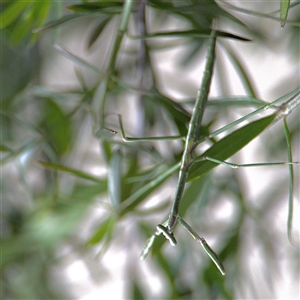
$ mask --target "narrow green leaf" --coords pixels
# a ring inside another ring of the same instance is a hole
[[[237,54],[230,50],[228,46],[227,46],[222,43],[220,43],[231,61],[244,87],[247,94],[254,98],[258,98],[254,85],[250,76],[246,68],[243,64],[241,60],[237,55]]]
[[[246,27],[245,24],[223,9],[214,1],[169,1],[149,0],[150,5],[160,10],[166,10],[170,14],[177,14],[186,19],[191,23],[203,26],[210,27],[214,19],[221,16],[227,18],[241,26]]]
[[[40,161],[38,161],[39,164],[48,169],[59,171],[61,171],[72,174],[73,175],[80,178],[85,179],[99,183],[100,183],[104,182],[100,179],[94,176],[81,171],[58,164],[51,163]]]
[[[81,17],[86,17],[86,14],[71,14],[69,15],[63,16],[62,18],[46,23],[44,26],[37,28],[32,31],[34,33],[38,33],[51,29],[53,29],[59,26]]]
[[[100,1],[102,2],[97,2],[74,5],[68,6],[67,5],[66,9],[72,12],[85,12],[83,13],[96,12],[94,11],[105,13],[120,13],[122,10],[123,3],[118,1]]]
[[[163,37],[168,37],[172,38],[177,37],[185,37],[204,38],[208,38],[210,35],[211,30],[209,29],[204,29],[200,30],[190,30],[186,31],[158,32],[149,35],[143,36],[131,36],[131,38],[136,39],[145,39]],[[238,36],[237,35],[221,31],[217,31],[217,36],[219,37],[230,38],[242,41],[251,41],[250,39]]]
[[[137,300],[142,300],[146,299],[141,289],[136,281],[133,282],[133,287],[132,296],[130,296],[130,299]]]
[[[85,67],[97,73],[102,74],[102,72],[97,68],[96,67],[85,60],[72,53],[66,48],[60,45],[56,44],[53,44],[54,48],[60,52],[64,56],[72,61],[77,64]]]
[[[69,148],[71,144],[72,131],[71,128],[71,122],[59,105],[56,102],[49,98],[50,99],[45,99],[46,103],[44,109],[44,114],[45,114],[40,127],[41,131],[45,136],[47,141],[56,151],[58,155],[64,154]]]
[[[243,97],[245,96],[237,97],[239,96],[235,97],[225,98],[226,97],[210,99],[207,104],[209,106],[217,106],[221,107],[234,106],[244,107],[253,106],[258,106],[265,105],[268,103],[259,99],[251,97]]]
[[[283,28],[286,22],[287,18],[290,5],[290,0],[281,0],[280,3],[280,14],[281,24],[281,28]]]
[[[104,180],[100,182],[99,181],[94,184],[87,183],[85,184],[81,183],[77,183],[74,187],[70,196],[68,196],[68,202],[72,201],[73,202],[78,202],[90,200],[94,199],[96,196],[107,193],[107,182],[108,181]],[[66,199],[62,196],[64,195],[58,195],[61,199],[61,201],[65,201]]]
[[[294,201],[293,197],[294,191],[294,174],[293,165],[288,165],[289,171],[289,191],[288,212],[288,218],[287,227],[288,237],[291,244],[294,244],[293,239],[292,233],[293,219],[293,213]],[[289,129],[285,117],[284,119],[284,128],[287,145],[288,153],[288,162],[292,162],[293,161],[292,152],[291,141],[291,137]]]
[[[87,241],[85,245],[87,246],[91,246],[100,243],[109,230],[109,229],[112,225],[112,218],[108,218],[108,219],[104,221],[94,233],[92,237]]]
[[[28,34],[31,34],[31,29],[33,25],[34,19],[33,21],[32,16],[33,10],[29,10],[28,12],[24,13],[20,19],[14,26],[11,32],[10,39],[10,40],[13,44],[17,44],[21,42]]]
[[[1,143],[0,146],[0,151],[3,152],[12,152],[14,151],[10,148]]]
[[[108,186],[109,194],[112,205],[113,205],[116,209],[121,201],[122,179],[122,155],[119,149],[113,151],[110,161],[109,167],[108,180]]]
[[[233,97],[228,97],[212,98],[211,97],[207,103],[207,106],[229,107],[233,106],[244,107],[253,107],[260,106],[268,104],[268,103],[256,98],[250,97],[240,96],[237,96]],[[195,100],[196,99],[193,98],[189,99],[185,99],[185,100],[181,102],[188,105],[194,105]]]
[[[31,33],[34,33],[33,30],[38,27],[38,28],[45,24],[46,21],[51,12],[51,5],[52,5],[51,1],[47,0],[48,1],[40,2],[36,2],[35,5],[34,13],[33,17],[34,21],[31,29]],[[33,43],[35,42],[38,37],[38,35],[32,34],[31,37],[30,42]]]
[[[86,246],[89,246],[97,244],[101,242],[106,235],[110,235],[112,233],[113,229],[115,226],[115,220],[112,216],[111,218],[109,218],[105,221],[99,226],[98,230],[96,230],[91,238],[86,242]]]
[[[155,89],[150,91],[142,90],[128,84],[117,77],[112,75],[112,79],[116,82],[123,88],[127,90],[130,90],[139,93],[143,93],[143,95],[147,96],[153,101],[165,107],[168,112],[178,120],[183,122],[185,123],[189,121],[190,117],[190,113],[185,110],[180,104],[173,100],[165,96]]]
[[[190,114],[182,106],[182,105],[171,99],[165,96],[155,89],[150,91],[142,90],[130,85],[116,77],[117,76],[112,76],[112,79],[118,83],[118,85],[125,89],[133,91],[139,93],[141,93],[154,103],[155,106],[160,106],[164,108],[174,119],[176,125],[179,131],[182,136],[186,135],[186,123],[188,123],[190,119]]]
[[[172,1],[166,1],[154,0],[150,0],[149,3],[149,4],[155,8],[159,9],[160,10],[166,10],[173,9],[174,7],[174,3],[173,5]]]
[[[30,1],[17,1],[8,6],[2,13],[0,16],[1,21],[0,24],[0,29],[7,27],[9,25],[14,22],[25,9],[32,1],[28,0]]]
[[[43,241],[51,247],[51,246],[55,240],[58,242],[62,239],[73,234],[75,226],[78,226],[79,223],[86,214],[87,209],[90,207],[91,203],[87,201],[80,204],[69,206],[61,203],[57,203],[52,209],[49,207],[45,207],[44,213],[43,215],[43,210],[36,215],[31,229],[35,237],[43,243]]]
[[[35,5],[35,11],[36,21],[35,19],[36,24],[35,25],[39,27],[43,25],[47,19],[48,16],[50,12],[51,5],[51,1],[49,0],[41,2],[36,2]]]
[[[275,118],[275,114],[263,118],[246,125],[230,134],[217,142],[210,148],[202,154],[199,158],[208,156],[222,160],[226,160],[237,152],[245,146],[252,140],[256,137],[270,125]],[[200,161],[202,162],[197,162],[190,168],[189,174],[188,181],[194,180],[198,178],[218,165],[218,164],[208,161]]]
[[[186,135],[186,125],[189,121],[190,119],[190,115],[182,106],[182,105],[173,100],[168,97],[165,96],[158,91],[152,91],[150,97],[154,104],[158,104],[165,108],[166,110],[175,120],[174,120],[181,135]],[[181,132],[180,130],[184,125],[184,127]]]
[[[235,34],[230,33],[221,31],[217,31],[217,36],[223,38],[228,38],[240,41],[249,42],[253,41],[252,40],[252,39],[247,38],[239,36]]]
[[[110,20],[110,18],[108,17],[106,17],[102,20],[101,20],[99,24],[94,28],[90,34],[89,39],[88,37],[87,48],[89,49],[91,48],[101,34],[106,26]]]

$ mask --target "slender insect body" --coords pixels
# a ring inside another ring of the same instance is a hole
[[[201,242],[201,244],[203,247],[205,251],[215,264],[218,268],[222,275],[225,275],[226,273],[226,272],[222,264],[221,264],[219,259],[215,252],[213,251],[207,243],[204,238],[200,238]]]
[[[298,164],[292,161],[290,154],[288,163],[280,163],[246,164],[242,165],[230,163],[224,160],[229,158],[241,149],[268,127],[279,120],[284,119],[300,104],[300,90],[299,88],[289,94],[290,96],[295,95],[288,101],[284,103],[280,108],[275,105],[284,99],[284,96],[270,103],[266,104],[262,100],[263,106],[233,122],[211,133],[206,138],[200,131],[202,120],[208,97],[213,71],[217,33],[213,29],[209,39],[206,63],[201,86],[198,92],[188,127],[188,132],[185,138],[184,150],[181,158],[181,162],[172,167],[173,172],[179,170],[178,180],[174,198],[168,220],[161,224],[157,225],[156,230],[152,236],[147,241],[141,256],[142,260],[147,256],[157,236],[161,234],[169,241],[172,246],[177,245],[173,232],[177,222],[189,232],[196,241],[200,244],[222,274],[225,275],[225,270],[217,255],[207,243],[205,239],[199,236],[184,220],[180,215],[179,210],[185,187],[187,180],[194,180],[220,164],[236,169],[242,167],[251,167],[265,165],[279,165],[288,164],[290,168],[290,180],[293,181],[293,174],[292,165]],[[271,108],[277,110],[271,115],[252,122],[234,131],[213,144],[212,146],[198,157],[195,157],[195,150],[199,144],[208,139],[211,139],[259,113],[261,113]],[[123,140],[127,142],[140,141],[152,141],[156,138],[151,137],[143,138],[126,138],[120,114],[119,117],[119,123]],[[288,235],[291,240],[292,205],[292,196],[290,196],[289,205],[288,228]],[[135,200],[136,195],[132,195],[128,200],[120,204],[121,209],[128,208]],[[137,193],[137,195],[157,184],[160,180],[150,182]],[[156,140],[170,140],[180,138],[178,135],[171,137],[160,137]],[[290,195],[294,194],[292,186],[290,189]],[[158,178],[165,178],[166,173]]]

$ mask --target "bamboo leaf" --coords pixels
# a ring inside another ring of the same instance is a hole
[[[108,182],[108,187],[110,199],[113,206],[113,207],[117,208],[119,204],[121,201],[122,179],[122,155],[119,149],[114,151],[113,152],[110,161],[109,167]]]
[[[132,290],[133,290],[132,293],[132,298],[130,299],[137,300],[142,300],[147,299],[144,295],[142,290],[139,286],[136,280],[135,282],[134,280]]]
[[[196,30],[181,31],[163,32],[158,32],[151,34],[143,36],[130,36],[131,38],[136,39],[146,39],[162,37],[170,38],[179,37],[185,37],[204,38],[208,38],[210,35],[211,30],[209,29],[198,29]],[[246,38],[238,36],[237,35],[221,31],[217,31],[217,36],[220,37],[235,39],[241,41],[251,41],[251,39]]]
[[[104,182],[100,179],[94,176],[89,174],[82,171],[67,167],[59,164],[51,163],[40,161],[38,161],[39,164],[48,169],[65,172],[77,177],[84,179],[85,179],[99,183],[103,183]]]
[[[182,122],[184,123],[189,121],[190,115],[180,104],[169,98],[157,91],[152,91],[154,92],[150,93],[152,100],[159,103],[166,108],[167,111],[174,116],[177,120]]]
[[[250,76],[248,73],[247,69],[237,55],[237,54],[232,51],[226,46],[224,44],[220,43],[223,47],[224,50],[225,48],[226,53],[231,61],[244,87],[247,94],[254,98],[258,98],[254,85]]]
[[[294,244],[293,239],[292,233],[293,219],[293,213],[294,201],[293,197],[294,191],[294,174],[293,165],[288,165],[289,171],[289,191],[288,212],[288,217],[287,226],[288,238],[291,244]],[[291,137],[289,129],[285,117],[284,120],[284,129],[286,140],[288,152],[288,162],[292,162],[293,161],[291,144]]]
[[[234,106],[243,107],[253,107],[265,105],[268,103],[256,98],[250,97],[240,96],[236,96],[234,97],[226,97],[214,98],[210,98],[206,106],[230,107]],[[193,98],[189,99],[185,99],[182,103],[190,105],[194,105],[195,100],[196,99]]]
[[[280,3],[280,14],[281,24],[281,28],[283,28],[286,22],[287,18],[290,5],[290,0],[281,0]]]
[[[61,108],[56,102],[51,99],[46,99],[45,111],[45,115],[41,123],[41,130],[43,134],[47,137],[47,142],[53,146],[58,154],[61,155],[67,151],[71,144],[72,129],[70,120]]]
[[[203,153],[199,158],[208,156],[216,158],[220,160],[225,160],[233,155],[245,146],[252,140],[256,137],[270,125],[275,117],[275,113],[273,115],[263,118],[246,125],[230,134],[217,142],[213,146]],[[188,181],[194,180],[198,178],[218,165],[218,164],[207,161],[204,161],[195,163],[191,168],[189,174]]]
[[[20,42],[26,37],[28,33],[31,33],[31,29],[33,25],[34,21],[32,18],[32,10],[29,10],[29,11],[23,14],[20,19],[15,25],[12,30],[10,38],[10,41],[14,44],[16,44]],[[27,15],[28,13],[29,17]]]
[[[35,9],[34,13],[36,17],[36,23],[35,25],[39,27],[42,26],[47,19],[48,16],[50,12],[51,5],[51,1],[47,0],[48,1],[40,2],[36,2],[35,5]]]
[[[106,235],[111,235],[112,232],[115,226],[115,219],[112,217],[110,217],[99,226],[99,227],[94,233],[91,238],[87,241],[85,245],[87,246],[91,246],[100,243]]]
[[[190,114],[184,109],[182,105],[171,99],[165,96],[155,89],[148,91],[139,89],[126,83],[115,76],[112,76],[112,79],[120,85],[124,89],[133,91],[137,93],[141,93],[152,101],[155,105],[159,105],[165,108],[168,113],[173,117],[179,131],[181,135],[186,135],[186,123],[188,123],[190,118]]]
[[[195,26],[200,25],[201,27],[206,26],[207,28],[211,26],[212,22],[216,17],[221,16],[227,18],[244,27],[246,27],[244,23],[226,11],[221,8],[215,1],[193,1],[193,3],[186,1],[167,1],[153,0],[149,0],[150,5],[157,9],[161,10],[165,10],[169,14],[177,14],[187,19],[191,23]]]
[[[266,105],[267,103],[259,99],[251,97],[246,97],[242,96],[240,97],[239,96],[235,97],[225,98],[226,97],[210,99],[207,104],[209,106],[218,106],[222,107],[233,106],[244,107],[253,106],[257,106]]]
[[[6,27],[15,21],[24,10],[32,1],[16,1],[10,5],[1,13],[0,17],[1,21],[0,26],[1,29]]]
[[[71,200],[75,202],[80,201],[85,201],[88,199],[92,200],[93,199],[97,196],[101,194],[107,193],[107,182],[108,181],[104,180],[100,182],[99,181],[94,184],[85,184],[79,183],[74,186],[70,199]],[[62,199],[60,200],[64,201],[63,197],[61,197]]]
[[[105,13],[120,13],[122,10],[123,3],[118,1],[100,1],[102,2],[97,2],[80,4],[68,6],[67,5],[66,9],[72,12],[85,12],[83,13],[96,12],[94,11]]]
[[[88,39],[87,48],[90,49],[96,41],[103,31],[106,26],[110,20],[111,19],[107,17],[100,21],[100,22],[92,31]]]
[[[74,20],[86,16],[85,14],[70,14],[65,16],[64,16],[61,18],[47,23],[43,26],[35,29],[31,32],[35,33],[39,33],[50,29],[53,29],[59,26]]]

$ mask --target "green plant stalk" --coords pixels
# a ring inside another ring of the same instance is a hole
[[[184,150],[181,162],[181,164],[175,197],[172,206],[171,213],[169,218],[168,227],[169,232],[172,233],[174,229],[179,213],[179,206],[181,201],[185,186],[188,176],[188,172],[190,167],[193,162],[193,157],[196,146],[197,147],[200,134],[200,127],[205,107],[207,102],[210,85],[213,71],[215,52],[215,48],[217,33],[215,30],[212,30],[209,41],[208,45],[208,49],[206,62],[202,81],[201,86],[198,92],[191,119],[189,125],[188,133],[186,138]]]

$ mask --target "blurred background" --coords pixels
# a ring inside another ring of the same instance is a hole
[[[189,224],[210,244],[223,263],[227,273],[223,277],[203,250],[186,231],[177,226],[175,232],[178,244],[174,248],[159,237],[146,261],[138,259],[146,241],[153,233],[156,225],[167,219],[176,188],[178,172],[167,174],[182,157],[183,140],[127,143],[122,140],[117,113],[121,114],[126,135],[132,137],[186,135],[189,119],[204,70],[207,41],[213,21],[218,30],[235,35],[218,38],[215,64],[208,104],[201,129],[205,136],[260,107],[281,97],[283,101],[289,100],[289,93],[300,86],[299,46],[300,1],[291,2],[285,27],[280,19],[280,2],[242,1],[230,2],[141,0],[126,4],[122,1],[1,1],[1,259],[1,299],[96,299],[103,296],[109,299],[299,299],[299,166],[294,166],[294,195],[293,228],[294,246],[289,241],[287,235],[289,188],[291,181],[287,165],[232,169],[222,165],[188,183],[182,200],[181,213]],[[288,160],[283,121],[265,131],[229,160],[235,163],[268,163]],[[299,128],[300,112],[298,107],[287,119],[290,132],[293,161],[299,161]],[[236,126],[200,145],[197,151],[199,155],[220,139],[241,126]]]

